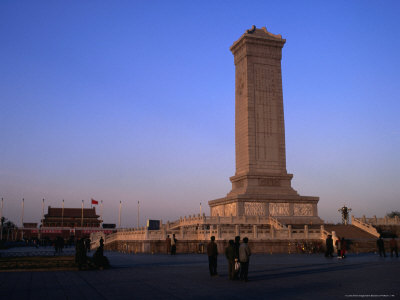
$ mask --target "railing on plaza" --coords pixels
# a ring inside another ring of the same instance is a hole
[[[156,241],[165,240],[168,234],[171,238],[174,233],[178,240],[207,240],[213,235],[219,240],[226,240],[233,239],[236,235],[247,236],[253,240],[260,240],[281,239],[285,240],[314,239],[319,239],[328,234],[323,228],[323,226],[316,228],[309,228],[308,224],[300,228],[294,228],[290,225],[286,226],[281,223],[276,219],[271,217],[249,216],[231,216],[227,217],[211,216],[199,215],[180,217],[178,221],[162,223],[159,230],[150,230],[145,227],[135,228],[120,228],[114,233],[106,235],[102,233],[94,233],[91,235],[92,247],[98,247],[100,238],[103,237],[105,245],[118,241]]]
[[[380,235],[375,227],[365,222],[366,221],[365,217],[364,219],[355,218],[354,216],[351,217],[352,221],[352,225],[353,225],[375,236],[375,237],[379,237]]]
[[[373,225],[375,226],[380,225],[400,225],[400,219],[398,216],[390,217],[386,216],[382,218],[378,218],[375,216],[371,217],[373,218],[368,218],[365,216],[364,216],[361,218],[356,218],[353,216],[352,215],[352,220],[353,218],[363,223]]]

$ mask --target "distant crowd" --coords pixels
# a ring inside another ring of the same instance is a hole
[[[334,254],[334,248],[336,248],[337,254],[337,258],[342,259],[346,257],[346,252],[348,249],[348,242],[343,236],[342,238],[338,237],[334,243],[333,238],[332,240],[332,235],[328,235],[325,242],[326,248],[325,257],[334,257],[333,252]],[[398,244],[395,238],[396,237],[392,237],[389,243],[391,257],[395,256],[398,257]],[[381,257],[386,257],[385,244],[381,235],[376,242],[378,252]]]

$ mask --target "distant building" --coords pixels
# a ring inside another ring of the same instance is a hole
[[[38,225],[38,223],[23,223],[23,227],[26,228],[28,228],[37,229]]]
[[[16,236],[9,238],[13,240],[16,239],[48,239],[53,240],[58,237],[62,237],[66,240],[75,240],[79,238],[89,238],[90,234],[96,232],[102,232],[106,234],[109,234],[115,231],[115,224],[109,224],[110,227],[105,226],[101,227],[102,221],[99,215],[96,214],[95,208],[68,208],[53,208],[49,205],[47,213],[41,221],[41,224],[38,229],[38,223],[23,223],[23,227],[16,229]]]
[[[48,213],[44,215],[41,227],[65,227],[74,228],[78,227],[93,228],[99,228],[102,221],[96,213],[95,208],[83,208],[85,209],[77,208],[52,208],[50,205],[48,208]]]
[[[116,228],[116,224],[112,223],[103,223],[102,226],[104,229],[114,229]]]

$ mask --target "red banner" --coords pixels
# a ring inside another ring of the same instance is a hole
[[[92,197],[91,202],[91,204],[94,205],[98,205],[99,202],[96,200],[95,201]]]
[[[45,229],[40,231],[42,232],[40,233],[60,233],[63,231],[56,229]]]

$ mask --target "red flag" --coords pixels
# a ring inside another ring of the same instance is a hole
[[[92,197],[91,202],[91,204],[94,205],[98,205],[98,201],[93,199]]]

